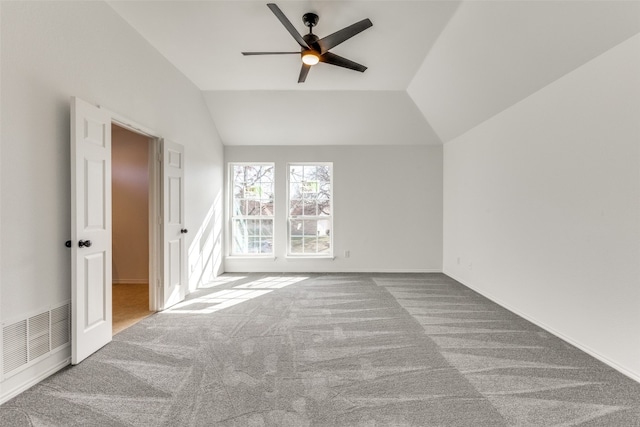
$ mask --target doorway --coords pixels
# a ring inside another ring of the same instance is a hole
[[[155,140],[112,123],[112,252],[112,331],[114,335],[148,316],[154,312],[150,294],[150,268],[152,252],[150,248],[151,243],[149,222],[150,214],[152,172],[150,166],[150,153]]]
[[[148,214],[149,311],[161,310],[184,300],[187,288],[185,211],[184,182],[185,171],[184,146],[161,138],[157,133],[137,125],[117,114],[93,105],[76,97],[70,97],[71,129],[70,147],[71,155],[71,245],[71,363],[75,366],[113,339],[112,259],[112,170],[111,165],[112,123],[148,139]]]

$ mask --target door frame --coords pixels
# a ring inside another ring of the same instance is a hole
[[[162,139],[157,132],[140,125],[133,121],[119,114],[113,112],[101,106],[97,107],[110,113],[113,124],[135,133],[149,138],[149,149],[148,156],[149,176],[148,199],[149,210],[148,214],[149,232],[149,310],[153,312],[159,311],[163,308],[161,288],[162,284],[163,265],[162,258],[162,229],[161,225],[162,211],[162,168],[160,163],[162,150]]]

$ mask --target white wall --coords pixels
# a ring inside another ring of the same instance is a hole
[[[149,138],[112,124],[112,146],[111,150],[112,170],[112,283],[132,284],[141,283],[148,284],[149,274]]]
[[[226,146],[225,151],[225,162],[276,162],[276,187],[275,260],[254,260],[226,258],[224,271],[233,272],[264,271],[293,272],[369,271],[374,272],[398,272],[441,271],[442,253],[442,146],[317,146],[301,147],[279,146]],[[334,221],[333,232],[335,260],[306,260],[286,258],[286,166],[288,162],[314,162],[333,162],[334,182]],[[345,259],[344,250],[350,250],[350,257]]]
[[[70,236],[69,97],[74,95],[118,113],[186,147],[186,208],[187,244],[194,258],[201,256],[203,235],[197,233],[200,229],[213,230],[208,219],[222,188],[222,145],[200,91],[120,18],[106,3],[99,2],[1,2],[1,88],[2,117],[0,178],[2,235],[0,241],[2,268],[0,275],[0,319],[7,321],[70,299],[70,254],[63,244]],[[5,395],[17,383],[14,377],[12,385],[0,384],[0,394]],[[21,378],[24,384],[42,373],[42,369]],[[189,270],[192,277],[200,272],[195,268]],[[204,264],[190,261],[196,267],[204,268]]]
[[[640,35],[636,35],[463,135],[446,144],[444,150],[444,272],[565,338],[640,381]]]

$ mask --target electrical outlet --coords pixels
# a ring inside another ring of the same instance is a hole
[[[349,258],[350,256],[350,250],[345,250],[344,255],[345,258]]]

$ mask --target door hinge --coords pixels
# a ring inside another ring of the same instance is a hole
[[[162,153],[158,153],[157,157],[157,161],[160,163],[162,163]]]
[[[160,216],[158,216],[158,225],[162,225],[162,217]]]

